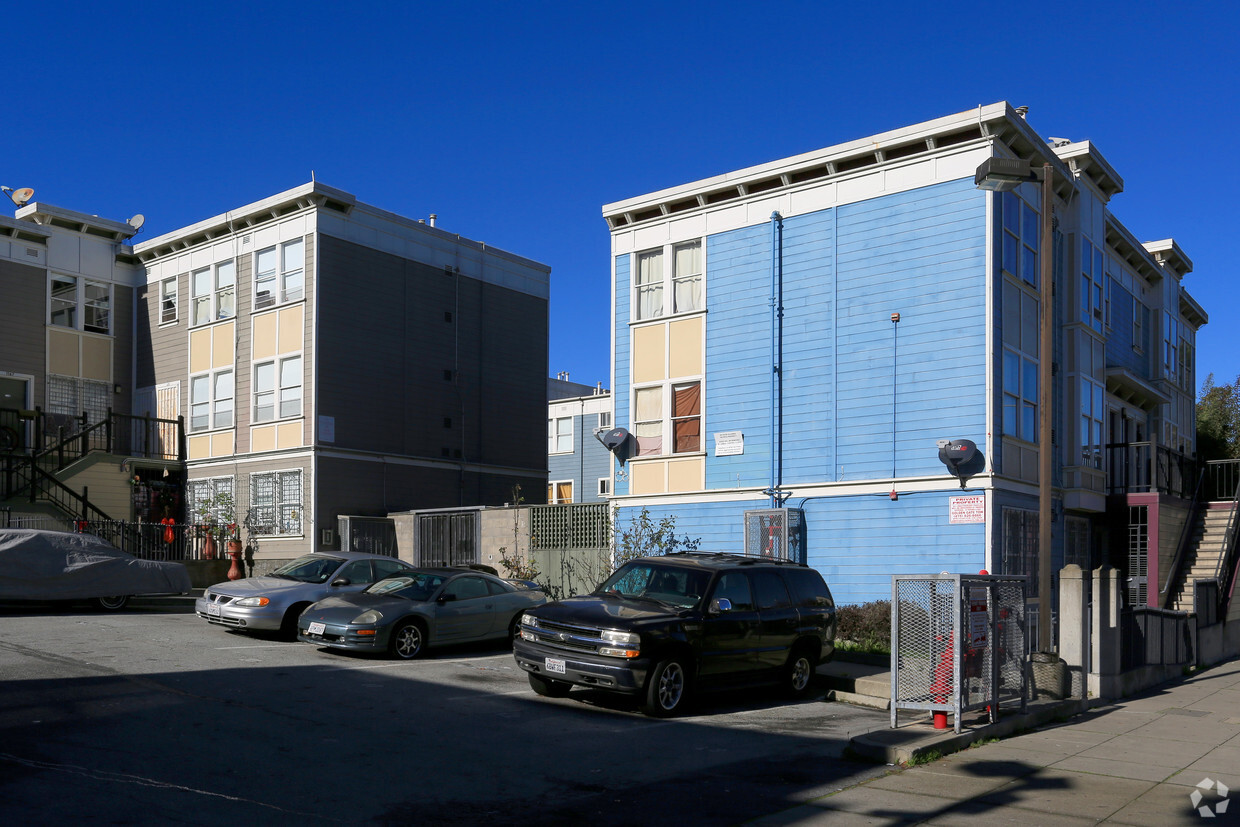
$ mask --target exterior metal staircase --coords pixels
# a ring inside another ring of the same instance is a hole
[[[1170,602],[1170,608],[1180,611],[1194,611],[1194,580],[1213,580],[1219,571],[1222,558],[1225,553],[1227,532],[1233,520],[1231,508],[1199,508],[1194,518],[1191,537],[1183,565],[1183,575],[1179,588],[1174,592]]]
[[[1164,587],[1164,608],[1190,612],[1205,613],[1210,617],[1226,617],[1234,588],[1240,556],[1240,461],[1212,461],[1203,467],[1177,551]],[[1202,595],[1213,605],[1201,606]]]

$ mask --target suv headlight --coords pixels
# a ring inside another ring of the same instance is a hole
[[[521,625],[533,628],[538,628],[539,626],[538,618],[528,613],[523,613],[521,620]]]
[[[267,606],[270,602],[269,598],[264,596],[258,597],[248,597],[240,599],[234,602],[233,605],[243,607],[258,607]]]
[[[602,630],[600,636],[604,644],[598,648],[598,655],[628,658],[634,658],[640,656],[640,634],[611,630]]]

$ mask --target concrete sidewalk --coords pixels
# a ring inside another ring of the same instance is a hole
[[[1215,825],[1240,824],[1240,660],[1233,660],[1116,703],[1106,704],[1039,729],[970,748],[924,764],[907,768],[751,823],[761,825],[822,824],[1036,824]],[[944,736],[931,730],[923,735],[926,744]],[[906,741],[922,737],[913,729],[904,735]],[[1220,798],[1220,782],[1230,797]]]

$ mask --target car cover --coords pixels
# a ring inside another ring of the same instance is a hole
[[[173,562],[142,560],[118,549],[94,535],[26,529],[0,529],[0,599],[21,600],[67,600],[126,595],[188,593],[192,586],[185,565]]]

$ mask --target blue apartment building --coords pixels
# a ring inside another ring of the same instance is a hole
[[[1195,333],[1208,317],[1181,284],[1192,263],[1173,240],[1140,243],[1110,210],[1123,180],[1090,142],[1042,138],[1017,108],[999,103],[609,204],[602,210],[611,232],[612,372],[615,424],[631,432],[630,458],[616,470],[613,498],[619,524],[646,507],[654,517],[675,514],[677,533],[701,538],[703,551],[755,549],[745,512],[777,508],[802,532],[792,553],[823,573],[841,604],[889,598],[893,573],[1036,573],[1039,523],[1039,378],[1049,369],[1053,388],[1053,566],[1115,564],[1128,571],[1133,602],[1159,601],[1153,583],[1175,519],[1184,524],[1183,492],[1165,472],[1194,454]],[[1001,194],[977,188],[974,171],[990,158],[1020,159],[1053,169],[1053,249],[1040,245],[1041,189],[1035,182]],[[1053,364],[1039,359],[1040,256],[1054,257]],[[950,440],[970,440],[979,454],[960,478],[940,458],[940,446]]]
[[[612,456],[596,437],[596,432],[610,430],[612,426],[611,394],[599,383],[593,386],[569,381],[567,374],[559,374],[555,379],[548,379],[548,481],[546,502],[550,504],[604,502],[610,497],[612,480]]]

